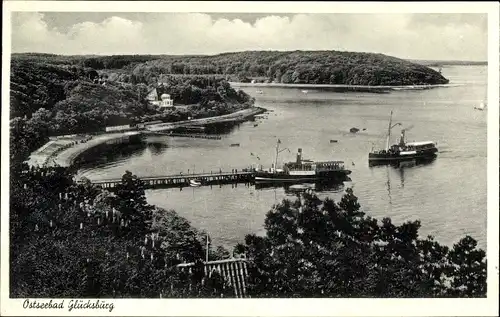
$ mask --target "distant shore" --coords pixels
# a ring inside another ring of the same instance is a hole
[[[326,84],[295,84],[273,83],[253,83],[233,82],[229,82],[231,86],[238,87],[251,87],[274,88],[289,88],[330,89],[351,90],[355,91],[360,90],[416,90],[429,89],[443,87],[450,87],[461,86],[458,84],[451,84],[417,85],[395,86],[380,86],[358,85],[348,85]]]

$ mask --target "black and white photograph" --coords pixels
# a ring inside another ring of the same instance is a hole
[[[495,3],[422,4],[428,11],[408,3],[369,5],[362,4],[308,3],[236,2],[120,2],[8,1],[4,15],[2,102],[1,315],[227,315],[333,315],[343,306],[342,314],[374,315],[376,305],[362,299],[412,299],[404,310],[379,304],[376,314],[416,315],[409,307],[424,309],[429,317],[434,306],[441,315],[471,312],[485,316],[498,313],[498,142],[499,5]],[[477,299],[479,304],[465,304],[457,299]],[[427,299],[428,307],[415,299]]]

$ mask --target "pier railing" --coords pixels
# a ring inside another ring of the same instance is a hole
[[[213,172],[193,174],[179,174],[159,176],[138,177],[148,188],[159,187],[183,187],[190,186],[190,181],[198,181],[200,186],[218,184],[241,183],[251,183],[254,179],[254,172],[248,169],[244,170],[234,170],[230,172]],[[122,182],[122,178],[114,178],[110,179],[90,180],[92,184],[98,185],[104,188],[113,188]]]

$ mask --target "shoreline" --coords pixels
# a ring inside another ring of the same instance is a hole
[[[208,124],[218,123],[235,122],[245,120],[250,117],[252,117],[267,111],[267,109],[255,106],[250,108],[240,110],[232,113],[219,116],[203,118],[173,122],[160,123],[158,124],[147,126],[145,132],[152,132],[169,130],[182,127],[189,126],[205,125]]]
[[[275,88],[315,88],[319,89],[324,88],[338,89],[353,90],[359,89],[364,90],[410,90],[414,89],[417,90],[437,88],[443,88],[461,86],[460,84],[449,83],[445,84],[414,85],[386,86],[355,85],[333,84],[296,84],[274,83],[253,83],[233,82],[229,82],[230,85],[236,87],[252,87]]]
[[[248,118],[267,111],[266,109],[259,107],[253,107],[241,110],[232,113],[220,116],[168,123],[163,123],[156,125],[152,125],[143,130],[111,133],[104,133],[96,135],[86,134],[73,135],[56,137],[49,141],[41,147],[30,154],[30,157],[25,162],[30,166],[57,166],[68,167],[72,166],[76,158],[83,153],[92,148],[107,142],[115,142],[123,138],[127,138],[132,136],[152,134],[156,131],[161,131],[191,125],[201,125],[215,123],[232,122],[244,120]]]
[[[128,131],[126,132],[101,134],[93,136],[82,134],[69,137],[64,137],[49,141],[39,149],[33,152],[30,157],[26,162],[31,166],[53,166],[70,167],[78,156],[90,149],[96,146],[107,142],[111,142],[132,136],[139,135],[141,131]],[[53,149],[43,153],[50,145],[54,145]],[[85,143],[77,139],[85,138]]]

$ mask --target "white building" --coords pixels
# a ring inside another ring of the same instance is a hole
[[[146,97],[147,100],[152,104],[161,108],[169,108],[173,107],[173,99],[172,99],[170,94],[164,93],[160,96],[161,90],[166,90],[162,88],[164,86],[160,86],[156,88],[155,88],[150,91]]]
[[[165,93],[161,95],[161,100],[159,106],[161,108],[168,108],[173,107],[173,100],[172,100],[170,95]]]

